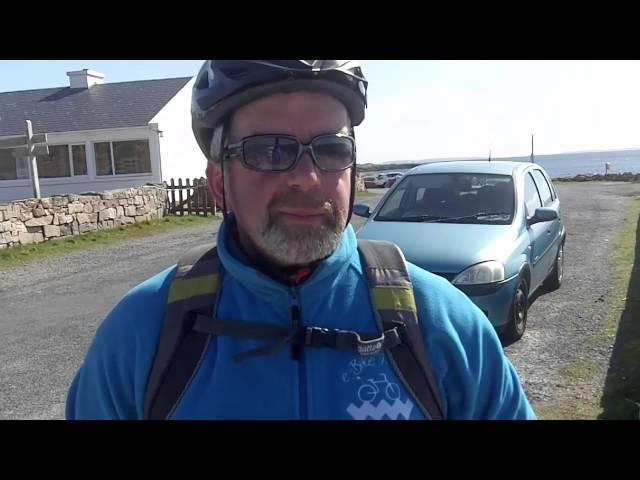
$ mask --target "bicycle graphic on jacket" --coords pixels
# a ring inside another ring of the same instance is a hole
[[[390,381],[385,373],[379,373],[376,378],[369,378],[365,380],[359,375],[352,376],[361,383],[357,391],[357,395],[360,401],[364,403],[372,403],[381,393],[390,402],[392,402],[399,399],[401,394],[400,387],[395,383]],[[349,375],[343,375],[343,379],[346,383],[350,380]]]

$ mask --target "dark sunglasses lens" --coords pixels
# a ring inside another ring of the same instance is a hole
[[[247,138],[243,144],[243,148],[244,160],[247,165],[255,169],[263,171],[278,171],[287,170],[295,161],[298,150],[298,145],[296,141],[292,139],[273,136]]]
[[[319,168],[326,171],[338,171],[343,170],[351,166],[354,161],[354,144],[352,139],[343,137],[319,137],[313,143],[313,148]]]

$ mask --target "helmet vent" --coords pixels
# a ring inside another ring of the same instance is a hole
[[[243,68],[231,68],[229,69],[224,71],[224,75],[229,78],[232,79],[239,79],[247,76],[249,72],[247,69]]]

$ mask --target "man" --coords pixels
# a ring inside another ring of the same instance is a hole
[[[110,419],[166,418],[175,419],[519,419],[536,418],[488,320],[467,297],[443,279],[405,262],[393,245],[359,245],[349,221],[354,198],[355,156],[354,128],[364,120],[367,83],[356,61],[207,61],[194,84],[192,108],[194,134],[209,161],[206,171],[210,190],[225,211],[215,250],[203,250],[132,289],[103,322],[69,391],[66,414],[69,419],[105,418]]]

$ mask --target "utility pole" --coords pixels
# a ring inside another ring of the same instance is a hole
[[[531,163],[535,163],[534,158],[534,136],[532,133],[531,138]]]

